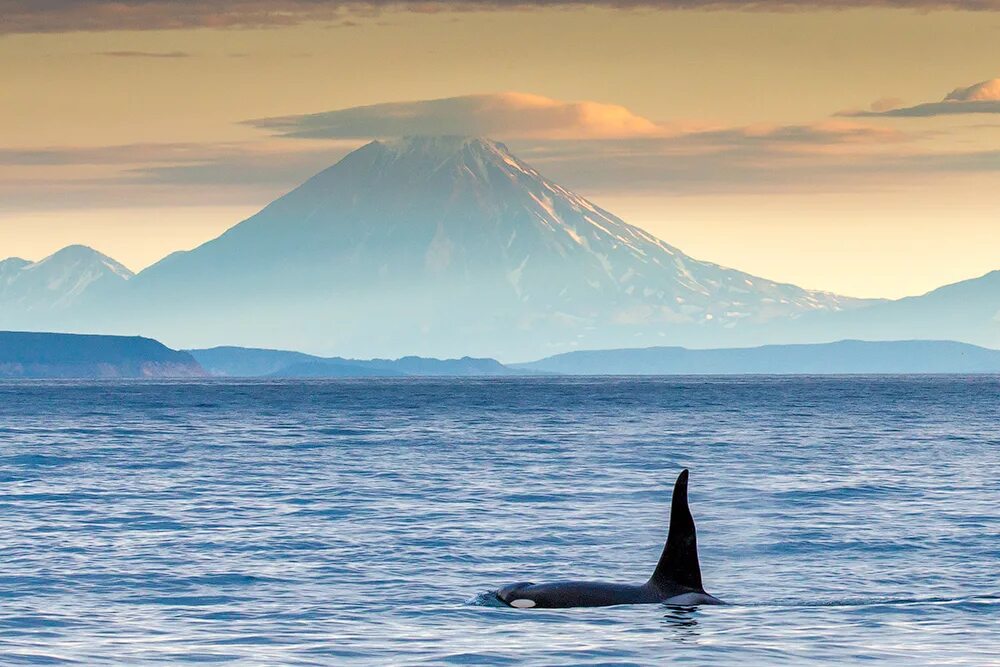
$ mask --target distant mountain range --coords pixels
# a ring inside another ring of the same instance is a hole
[[[767,346],[754,348],[697,350],[667,347],[571,352],[529,363],[504,366],[494,359],[478,358],[444,359],[413,357],[365,360],[317,357],[297,352],[234,347],[174,351],[154,340],[138,337],[12,332],[0,332],[0,378],[198,378],[203,376],[265,378],[482,377],[537,375],[678,375],[827,374],[1000,373],[1000,351],[946,341],[906,341],[884,342],[841,341],[833,344]]]
[[[409,356],[394,360],[384,359],[365,360],[347,359],[337,357],[326,358],[295,352],[276,350],[233,347],[217,347],[209,349],[197,349],[187,351],[212,375],[234,377],[268,377],[283,378],[306,377],[337,377],[482,376],[524,375],[527,371],[516,371],[506,367],[495,360],[482,358],[440,359]]]
[[[830,374],[914,374],[947,373],[959,374],[1000,373],[1000,351],[949,341],[899,341],[873,342],[845,340],[825,344],[774,345],[746,348],[691,350],[675,347],[658,347],[634,349],[579,351],[552,356],[535,362],[512,365],[516,369],[566,375],[671,375]]]
[[[34,264],[15,258],[0,263],[0,328],[149,334],[181,348],[224,344],[293,349],[363,358],[409,354],[529,359],[560,352],[660,344],[702,348],[859,339],[949,339],[1000,347],[1000,272],[947,287],[923,296],[895,301],[853,299],[776,282],[695,259],[543,177],[500,144],[483,139],[456,137],[420,137],[369,143],[219,237],[190,251],[175,253],[135,276],[114,260],[76,245]]]
[[[209,376],[295,378],[434,377],[525,375],[528,371],[509,369],[493,359],[440,359],[412,357],[398,359],[352,360],[337,358],[322,358],[296,352],[228,347],[187,351],[171,350],[158,341],[140,337],[0,331],[0,378],[147,378],[196,378]]]
[[[32,262],[16,257],[0,261],[0,326],[16,327],[25,323],[30,328],[73,328],[75,318],[92,308],[100,309],[135,276],[131,271],[111,258],[85,246],[75,245],[64,248],[39,262]]]
[[[956,340],[992,348],[1000,348],[1000,271],[993,271],[981,277],[941,287],[923,295],[878,303],[856,311],[838,313],[830,316],[808,315],[783,328],[773,323],[748,342],[822,342],[853,338],[871,340],[927,339],[932,340]]]
[[[392,377],[552,375],[620,375],[875,374],[920,374],[941,373],[964,374],[1000,373],[1000,351],[949,341],[894,341],[872,342],[846,340],[824,344],[778,345],[744,348],[694,350],[676,347],[661,347],[570,352],[528,363],[503,365],[495,360],[466,358],[446,360],[406,357],[396,360],[363,360],[315,357],[296,352],[228,347],[188,351],[210,373],[217,376],[290,378],[297,377]]]

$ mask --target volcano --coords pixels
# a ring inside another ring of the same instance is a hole
[[[736,330],[816,312],[852,309],[866,302],[776,282],[695,259],[551,181],[495,141],[464,137],[414,137],[368,143],[210,242],[192,250],[172,254],[130,280],[127,290],[100,311],[100,330],[139,332],[185,347],[229,344],[283,348],[360,357],[412,354],[447,356],[464,354],[515,359],[532,358],[582,347],[669,344],[702,345],[726,340]]]

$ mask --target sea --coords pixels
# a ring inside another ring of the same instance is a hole
[[[0,665],[234,664],[245,665],[781,665],[785,664],[1000,665],[1000,378],[985,376],[475,378],[257,381],[6,381],[0,384]],[[641,584],[651,573],[666,537],[672,483],[683,468],[690,469],[690,505],[696,520],[704,586],[729,604],[694,608],[647,605],[551,610],[500,607],[492,591],[511,582],[589,579]]]

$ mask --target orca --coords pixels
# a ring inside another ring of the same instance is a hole
[[[648,581],[640,585],[631,585],[601,582],[579,581],[561,581],[540,584],[521,582],[505,586],[497,591],[496,597],[507,606],[520,609],[541,608],[595,607],[617,605],[658,603],[681,606],[692,606],[706,604],[725,604],[721,600],[707,593],[703,587],[698,557],[695,524],[688,505],[687,490],[689,473],[686,468],[679,475],[674,486],[667,540],[655,569]]]

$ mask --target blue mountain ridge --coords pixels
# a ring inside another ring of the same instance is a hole
[[[131,337],[30,332],[12,332],[0,331],[0,378],[138,378],[201,377],[207,374],[189,353],[172,350],[155,340],[136,336]]]
[[[570,375],[726,375],[785,374],[821,375],[830,374],[915,374],[948,373],[953,374],[1000,373],[1000,351],[952,341],[870,341],[845,340],[826,344],[767,345],[762,347],[694,350],[675,347],[660,347],[569,352],[528,363],[511,365],[518,369]]]

